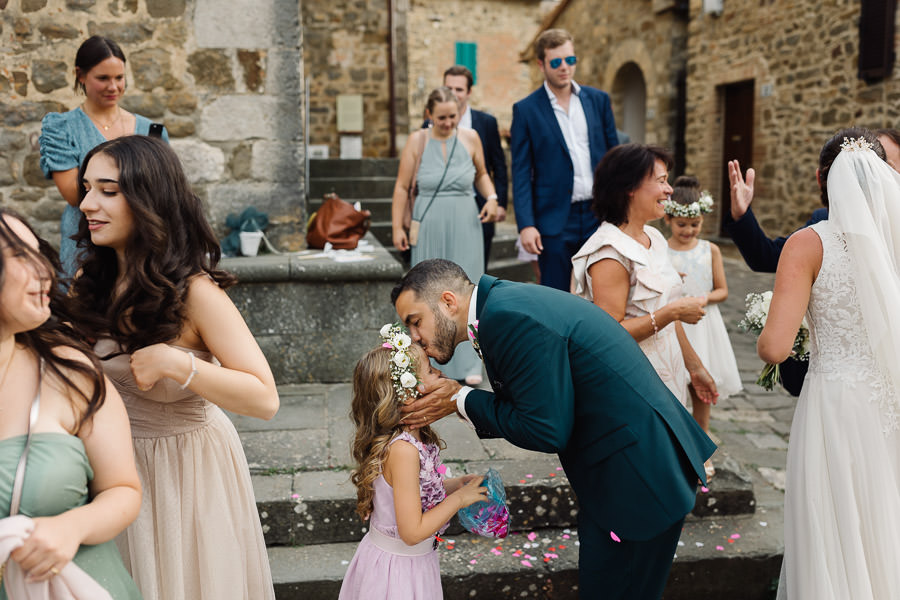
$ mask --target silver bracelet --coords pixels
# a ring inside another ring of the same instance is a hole
[[[189,351],[187,354],[190,356],[191,362],[191,371],[188,377],[184,383],[180,387],[181,391],[182,390],[186,389],[198,371],[196,367],[196,362],[194,353]]]
[[[654,312],[651,311],[649,316],[650,316],[651,323],[654,331],[654,336],[658,334],[658,330],[657,323],[655,317]]]

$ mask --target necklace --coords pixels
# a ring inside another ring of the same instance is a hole
[[[4,384],[5,384],[6,378],[10,369],[11,364],[15,354],[16,348],[15,340],[13,340],[13,348],[11,352],[3,373],[2,377],[0,377],[0,389],[2,389]]]
[[[97,117],[91,115],[85,110],[84,112],[88,115],[91,120],[105,131],[109,131],[112,126],[118,124],[121,120],[121,109],[117,105],[117,113],[115,118],[107,124],[103,124]]]

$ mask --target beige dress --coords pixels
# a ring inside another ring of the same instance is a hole
[[[645,224],[644,229],[651,243],[648,249],[610,223],[604,222],[573,257],[572,292],[592,301],[592,282],[588,271],[589,267],[600,260],[610,258],[622,264],[629,273],[630,283],[625,314],[626,319],[644,316],[656,311],[675,299],[682,297],[682,279],[669,261],[668,245],[662,234],[654,228]],[[689,396],[688,388],[689,377],[678,341],[674,324],[669,324],[657,333],[638,343],[661,379],[685,407]]]
[[[161,600],[274,600],[274,592],[263,534],[254,498],[248,466],[238,435],[232,423],[220,408],[168,379],[162,380],[147,392],[138,390],[130,368],[130,355],[123,354],[103,361],[104,370],[124,399],[131,424],[137,468],[143,488],[142,503],[138,519],[116,539],[124,560],[145,599]],[[94,348],[100,357],[110,354],[117,346],[110,340],[101,340]],[[193,351],[197,359],[211,361],[211,354]]]

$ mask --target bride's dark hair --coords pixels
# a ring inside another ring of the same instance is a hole
[[[26,220],[11,210],[0,207],[0,245],[8,246],[28,259],[37,270],[45,272],[50,282],[49,292],[51,315],[49,319],[34,329],[16,334],[16,342],[24,346],[44,361],[45,367],[69,389],[73,391],[85,401],[85,407],[74,411],[76,415],[75,435],[102,405],[106,396],[105,380],[99,362],[89,347],[79,340],[68,324],[67,300],[56,281],[55,274],[61,269],[56,251],[32,229]],[[9,226],[8,219],[18,220],[37,238],[39,247],[37,252],[19,237]],[[71,348],[84,355],[85,360],[78,360],[61,356],[55,350],[62,347]],[[91,385],[88,391],[71,379],[74,374],[85,376]],[[0,252],[0,288],[5,278],[5,260]]]
[[[136,135],[117,138],[97,146],[87,154],[79,172],[79,182],[83,181],[86,168],[92,157],[102,153],[111,158],[119,169],[118,186],[132,213],[134,227],[124,249],[126,269],[121,290],[115,289],[119,271],[116,253],[112,248],[95,246],[91,241],[86,219],[82,215],[75,239],[80,249],[81,273],[72,284],[73,308],[78,329],[90,340],[111,336],[127,354],[151,344],[171,342],[180,334],[185,316],[185,301],[191,277],[198,275],[209,276],[223,289],[235,283],[234,276],[216,268],[221,255],[218,242],[204,214],[201,201],[192,191],[177,156],[166,143],[152,137]],[[82,200],[86,194],[82,185],[79,192]]]

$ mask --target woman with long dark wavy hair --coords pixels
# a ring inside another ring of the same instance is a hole
[[[63,301],[55,281],[55,253],[20,217],[0,207],[0,415],[0,517],[9,517],[18,464],[25,455],[21,497],[16,513],[33,519],[23,545],[10,554],[23,576],[32,582],[46,581],[61,574],[66,578],[70,561],[93,578],[114,600],[137,599],[141,596],[124,567],[112,539],[136,518],[140,503],[140,485],[131,450],[128,417],[118,392],[106,382],[99,364],[90,349],[77,341],[60,312]],[[20,580],[8,569],[5,583],[19,589],[12,581]],[[0,590],[0,598],[7,599],[6,587]]]
[[[122,394],[131,421],[137,465],[145,491],[140,516],[120,540],[120,549],[142,593],[151,599],[274,599],[268,560],[245,457],[235,428],[221,409],[265,419],[273,418],[279,406],[278,392],[268,363],[241,316],[223,289],[236,280],[216,266],[221,252],[198,198],[192,192],[177,156],[165,143],[145,136],[128,136],[105,142],[88,153],[80,170],[82,219],[76,239],[85,249],[82,271],[72,285],[74,320],[85,337],[93,340],[106,372]]]

